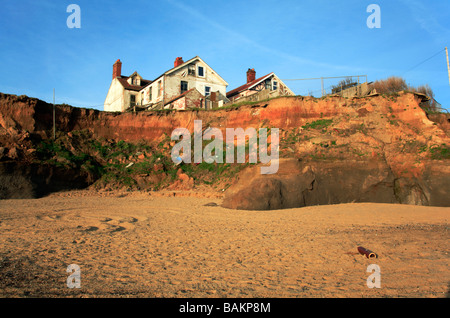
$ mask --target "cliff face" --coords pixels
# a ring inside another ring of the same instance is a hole
[[[297,181],[302,178],[304,169],[313,172],[316,187],[313,195],[310,183],[303,194],[291,194],[298,199],[286,199],[279,195],[277,200],[285,203],[266,205],[262,208],[287,207],[315,204],[347,202],[354,200],[376,200],[380,201],[430,205],[450,205],[448,194],[450,174],[449,165],[449,117],[444,114],[428,116],[420,107],[420,97],[410,93],[401,93],[395,96],[378,96],[350,99],[335,97],[319,99],[307,97],[295,97],[279,98],[257,104],[212,111],[186,111],[180,112],[164,111],[129,113],[111,113],[62,105],[56,106],[56,124],[58,136],[68,136],[77,131],[88,131],[94,138],[135,143],[139,141],[157,146],[164,138],[168,139],[175,128],[184,127],[193,132],[194,120],[202,120],[203,128],[210,127],[220,128],[224,137],[226,128],[280,128],[280,158],[299,161]],[[0,161],[33,162],[36,144],[52,137],[53,106],[39,100],[21,96],[0,94]],[[281,162],[279,175],[265,177],[255,174],[250,178],[237,180],[229,179],[230,187],[224,205],[236,208],[256,208],[251,202],[246,205],[239,204],[252,182],[269,182],[273,187],[266,186],[261,196],[273,195],[276,185],[286,187],[292,186],[282,176],[283,167]],[[171,156],[167,142],[163,145],[166,156]],[[370,195],[376,187],[385,194]],[[352,167],[361,172],[357,178],[352,173]],[[92,177],[86,176],[85,183],[93,183]],[[347,185],[350,196],[344,194]],[[187,176],[195,179],[196,175]]]
[[[145,140],[149,141],[156,140],[163,134],[170,135],[176,127],[187,127],[192,133],[194,120],[202,120],[203,125],[220,128],[225,135],[225,128],[246,127],[275,127],[286,131],[300,127],[314,120],[330,118],[348,119],[350,123],[367,123],[373,125],[385,138],[394,140],[406,133],[401,126],[396,128],[392,121],[400,121],[413,129],[421,129],[420,133],[439,141],[448,137],[449,119],[443,113],[439,116],[432,115],[436,122],[430,121],[424,111],[419,107],[420,99],[412,94],[407,93],[394,97],[377,96],[357,99],[347,99],[339,97],[332,97],[321,99],[306,97],[291,97],[275,99],[255,105],[212,111],[164,111],[129,113],[112,113],[63,105],[56,105],[56,130],[66,133],[75,130],[88,130],[100,137],[130,141]],[[47,137],[53,126],[53,106],[37,99],[0,93],[0,126],[4,129],[15,129],[40,134]],[[341,125],[337,128],[346,126],[341,119]],[[382,117],[386,120],[376,120],[376,117]],[[386,125],[390,120],[392,125]]]

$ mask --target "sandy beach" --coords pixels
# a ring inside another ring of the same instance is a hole
[[[135,192],[103,192],[74,191],[53,194],[40,199],[0,201],[0,297],[7,297],[230,297],[279,297],[292,298],[315,297],[408,297],[441,298],[447,296],[450,281],[449,260],[449,208],[363,203],[320,206],[270,211],[247,211],[231,210],[220,207],[221,199],[212,197],[175,196]],[[76,263],[80,268],[80,288],[67,288],[67,266]],[[368,288],[367,283],[369,264],[377,264],[380,269],[380,288]],[[357,252],[358,245],[376,252],[377,258],[369,259]]]

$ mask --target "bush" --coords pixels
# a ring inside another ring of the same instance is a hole
[[[377,93],[382,94],[390,94],[398,92],[404,90],[408,90],[409,88],[404,79],[399,77],[392,76],[384,80],[380,80],[376,81],[372,84],[372,88],[376,89]]]
[[[434,93],[429,85],[425,84],[425,85],[418,86],[415,90],[416,92],[424,94],[430,98],[430,100],[426,102],[423,102],[420,106],[426,110],[433,112],[435,112],[439,111],[439,106],[437,102],[435,101],[434,97]]]
[[[392,94],[396,93],[400,91],[410,91],[420,93],[426,95],[431,99],[429,101],[421,103],[421,107],[425,110],[435,112],[439,110],[438,103],[434,99],[434,93],[431,88],[428,84],[418,86],[417,88],[409,85],[406,82],[403,78],[394,76],[392,76],[386,79],[376,81],[371,84],[371,88],[376,90],[377,93],[382,94]]]

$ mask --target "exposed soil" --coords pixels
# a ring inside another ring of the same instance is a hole
[[[112,113],[61,105],[56,106],[56,137],[54,141],[51,124],[53,106],[37,99],[0,93],[0,199],[40,197],[55,191],[84,188],[141,190],[154,191],[161,190],[200,191],[205,188],[216,193],[224,192],[229,194],[225,207],[245,209],[278,209],[320,204],[358,202],[398,203],[437,206],[450,206],[448,191],[450,184],[450,138],[448,114],[427,114],[421,107],[421,97],[416,94],[402,92],[390,95],[378,95],[353,99],[331,96],[321,99],[300,96],[274,99],[261,103],[208,111]],[[244,164],[224,163],[175,165],[170,158],[172,148],[176,142],[171,140],[170,135],[175,128],[185,127],[192,132],[195,120],[201,120],[203,129],[216,126],[222,133],[222,138],[226,135],[225,128],[278,128],[280,132],[279,158],[302,162],[295,171],[276,172],[275,179],[247,178],[248,154]],[[313,171],[311,176],[304,175],[304,171]]]

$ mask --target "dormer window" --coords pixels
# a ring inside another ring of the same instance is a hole
[[[141,86],[141,77],[138,75],[133,74],[133,75],[128,78],[128,80],[127,80],[130,85],[139,86]]]

